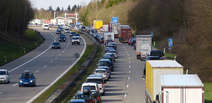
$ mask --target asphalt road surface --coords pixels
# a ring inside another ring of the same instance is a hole
[[[145,89],[145,80],[142,79],[144,66],[144,62],[141,61],[136,59],[136,53],[133,47],[129,46],[126,44],[118,44],[117,46],[118,54],[119,56],[114,65],[114,73],[113,71],[110,79],[105,85],[105,90],[106,90],[105,94],[102,98],[102,102],[105,103],[145,103],[144,99]]]
[[[38,29],[46,40],[42,45],[31,52],[20,58],[16,60],[1,67],[0,68],[4,68],[9,70],[10,80],[11,84],[1,84],[0,87],[0,103],[25,103],[41,91],[50,84],[66,70],[67,70],[70,65],[75,61],[77,60],[76,56],[76,52],[80,54],[83,50],[83,49],[85,45],[81,39],[81,45],[71,45],[71,42],[69,36],[67,36],[67,41],[63,43],[61,43],[61,49],[51,49],[51,45],[54,40],[58,39],[58,35],[53,31],[45,31],[41,29]],[[28,70],[34,73],[34,74],[36,78],[36,82],[37,86],[35,87],[19,87],[17,82],[18,82],[19,75],[25,71],[23,70]]]

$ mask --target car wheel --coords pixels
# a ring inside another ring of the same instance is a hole
[[[10,83],[9,79],[7,83],[9,84]]]

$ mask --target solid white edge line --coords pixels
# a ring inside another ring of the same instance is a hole
[[[47,90],[52,86],[61,78],[71,69],[72,69],[73,66],[78,62],[85,52],[85,51],[87,47],[87,45],[84,38],[82,37],[81,37],[83,41],[85,44],[85,45],[81,54],[80,53],[80,57],[69,67],[68,68],[65,72],[61,74],[58,78],[45,88],[37,94],[32,98],[25,103],[31,103],[36,99]]]
[[[51,47],[51,44],[48,48],[38,55],[34,57],[28,61],[16,67],[11,70],[9,70],[9,74],[10,73],[14,71],[27,64],[31,62],[39,57],[48,51]],[[55,40],[55,37],[51,34],[53,33],[49,33],[54,37]]]

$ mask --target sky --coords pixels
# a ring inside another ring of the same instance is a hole
[[[76,4],[77,5],[86,5],[92,0],[29,0],[31,3],[33,8],[37,8],[39,9],[41,8],[48,9],[50,5],[51,7],[52,5],[53,9],[55,9],[59,6],[60,8],[64,7],[62,8],[67,9],[68,5],[72,6],[71,7]]]

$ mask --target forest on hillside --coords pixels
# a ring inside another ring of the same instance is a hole
[[[171,52],[177,54],[177,60],[185,66],[184,68],[189,70],[189,73],[196,73],[200,75],[201,79],[205,82],[212,81],[212,77],[210,76],[212,72],[212,54],[212,28],[212,0],[112,0],[103,0],[100,2],[91,2],[88,6],[84,7],[80,10],[80,20],[84,22],[87,25],[91,25],[93,20],[98,19],[102,19],[106,23],[110,23],[112,16],[119,16],[121,24],[128,24],[132,27],[136,34],[138,34],[144,31],[153,31],[155,34],[154,40],[157,40],[160,45],[161,50],[168,47],[168,38],[174,38],[174,47]]]
[[[33,8],[32,10],[31,3],[27,0],[0,0],[0,34],[0,38],[3,39],[10,35],[17,37],[21,37],[23,34],[23,33],[29,22],[29,21],[33,19],[34,15]]]

